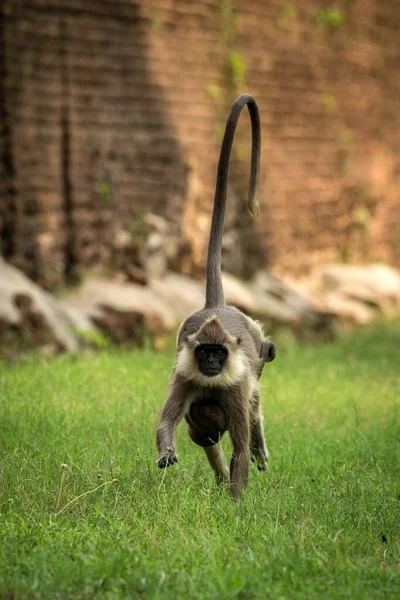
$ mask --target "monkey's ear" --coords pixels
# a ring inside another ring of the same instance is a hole
[[[275,359],[276,355],[276,349],[275,345],[272,341],[267,339],[262,342],[260,350],[260,359],[261,357],[264,362],[271,362]]]
[[[242,341],[242,339],[239,335],[236,340],[238,345],[240,345]]]

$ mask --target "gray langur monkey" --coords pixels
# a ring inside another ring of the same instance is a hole
[[[221,250],[227,192],[227,183],[231,151],[237,123],[243,107],[247,105],[250,114],[252,134],[251,167],[248,198],[248,208],[254,218],[258,218],[259,206],[255,196],[258,182],[261,140],[259,111],[254,98],[249,95],[241,95],[234,103],[227,121],[219,161],[206,271],[206,299],[204,308],[188,317],[180,327],[177,338],[177,355],[167,398],[161,414],[161,421],[157,431],[157,443],[159,452],[158,467],[164,468],[178,461],[175,446],[175,432],[177,424],[185,417],[191,439],[204,449],[218,482],[227,482],[231,495],[236,499],[247,482],[251,457],[261,471],[266,469],[268,453],[263,434],[258,383],[264,364],[273,360],[276,352],[273,342],[264,338],[262,326],[234,307],[225,305],[221,274]],[[219,441],[226,430],[230,433],[233,451],[229,470]]]

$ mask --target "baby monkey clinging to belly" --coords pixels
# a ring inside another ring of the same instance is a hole
[[[234,103],[227,121],[219,161],[206,271],[206,297],[205,308],[186,318],[178,331],[176,360],[167,398],[162,411],[161,421],[157,431],[157,442],[159,453],[157,464],[161,469],[173,464],[178,460],[175,448],[175,428],[184,416],[188,424],[190,437],[197,444],[203,447],[218,482],[227,482],[232,496],[236,498],[247,483],[251,456],[256,460],[259,470],[265,470],[268,456],[262,429],[262,417],[260,408],[258,383],[264,364],[275,359],[275,347],[272,341],[265,339],[261,325],[234,307],[225,305],[221,274],[221,252],[227,190],[227,182],[231,150],[236,127],[242,108],[247,105],[251,119],[252,137],[251,167],[248,200],[248,208],[253,217],[257,218],[259,206],[255,196],[258,182],[261,140],[259,112],[254,98],[249,95],[241,95]],[[233,449],[229,470],[222,449],[218,442],[226,430],[230,433]]]

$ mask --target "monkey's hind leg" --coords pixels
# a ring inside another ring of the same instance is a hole
[[[235,408],[233,418],[229,430],[233,448],[233,452],[230,464],[230,492],[233,498],[237,499],[240,495],[240,491],[247,486],[249,472],[250,458],[250,425],[249,412],[245,403],[238,403]]]
[[[205,452],[209,462],[215,474],[216,480],[218,484],[228,483],[230,479],[229,470],[227,466],[224,454],[222,449],[219,443],[211,446],[204,447]]]
[[[250,417],[251,421],[250,427],[251,439],[251,450],[252,458],[257,464],[258,469],[262,471],[266,470],[269,455],[267,447],[265,442],[262,425],[262,417],[258,390],[255,390],[251,403],[251,413]]]

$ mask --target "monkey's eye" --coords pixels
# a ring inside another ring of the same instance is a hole
[[[226,356],[226,351],[224,350],[218,350],[217,353],[216,352],[218,358],[222,358]]]
[[[202,349],[197,351],[197,356],[200,358],[205,358],[206,354],[207,354],[205,350]]]

